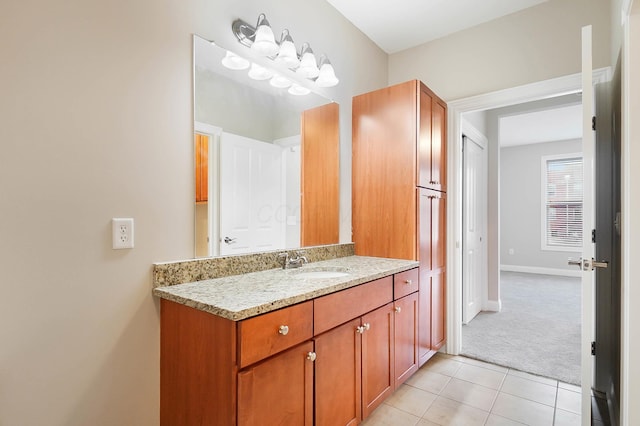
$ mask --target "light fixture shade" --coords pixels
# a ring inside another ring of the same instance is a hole
[[[273,74],[270,70],[252,62],[248,75],[251,79],[256,80],[266,80],[272,78]]]
[[[305,87],[295,83],[288,89],[288,93],[293,95],[300,96],[306,95],[310,93],[311,91]]]
[[[251,62],[239,56],[232,52],[227,51],[224,58],[221,61],[224,66],[229,69],[236,70],[243,70],[249,68]]]
[[[276,74],[271,78],[270,82],[271,86],[278,88],[286,88],[291,87],[292,83],[290,80],[285,77]]]
[[[251,49],[263,56],[274,56],[278,51],[278,47],[272,30],[269,23],[264,14],[260,14],[257,22],[254,40]]]
[[[301,59],[300,60],[300,65],[296,71],[302,77],[310,79],[318,77],[319,71],[313,51],[308,43],[304,43],[302,47]]]
[[[321,64],[318,77],[315,83],[320,87],[331,87],[335,86],[339,83],[339,79],[336,77],[334,69],[331,63],[326,56],[323,55],[320,62]]]
[[[295,46],[289,32],[285,29],[282,34],[278,55],[275,60],[276,62],[281,64],[289,68],[296,68],[300,63]]]

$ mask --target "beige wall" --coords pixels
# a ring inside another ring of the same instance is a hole
[[[0,94],[0,257],[1,285],[0,313],[0,425],[158,425],[159,400],[159,314],[157,301],[151,296],[151,263],[192,257],[194,251],[193,154],[192,150],[191,35],[195,32],[225,45],[235,43],[229,27],[236,16],[252,21],[264,10],[275,28],[289,27],[296,42],[310,41],[318,53],[328,52],[342,82],[332,93],[341,104],[343,201],[350,200],[350,96],[387,85],[387,57],[323,0],[213,1],[89,0],[21,0],[0,4]],[[111,217],[135,217],[135,249],[111,250],[110,223]],[[343,215],[350,224],[348,205]]]
[[[539,5],[405,51],[390,55],[389,64],[389,79],[391,84],[417,78],[425,82],[441,97],[448,101],[580,72],[581,33],[580,28],[592,23],[594,39],[594,68],[610,66],[610,3],[604,0],[551,0]]]

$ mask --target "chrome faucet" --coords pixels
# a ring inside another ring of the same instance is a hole
[[[297,268],[302,266],[304,264],[309,262],[307,258],[302,251],[296,251],[294,256],[291,256],[289,252],[284,252],[279,254],[279,258],[280,257],[284,258],[283,269],[293,268]]]

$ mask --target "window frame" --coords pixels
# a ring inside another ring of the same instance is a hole
[[[546,251],[577,252],[582,252],[583,241],[581,240],[579,244],[580,245],[572,246],[549,245],[547,239],[547,225],[548,221],[547,214],[547,183],[548,179],[547,172],[547,165],[549,161],[577,159],[578,157],[582,162],[583,169],[584,171],[583,152],[573,152],[575,153],[570,153],[550,155],[543,155],[541,158],[541,190],[540,194],[541,204],[541,250]],[[583,212],[584,212],[584,192],[581,200]],[[584,232],[581,238],[584,239]],[[582,221],[585,219],[583,214]]]

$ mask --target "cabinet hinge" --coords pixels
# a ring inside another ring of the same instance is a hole
[[[591,234],[593,235],[591,237],[592,243],[596,243],[596,231],[597,230],[593,229]]]
[[[596,354],[596,348],[595,344],[596,345],[595,341],[592,341],[591,344],[591,355],[595,356]]]
[[[596,129],[596,116],[593,116],[592,119],[592,130],[595,131]]]

